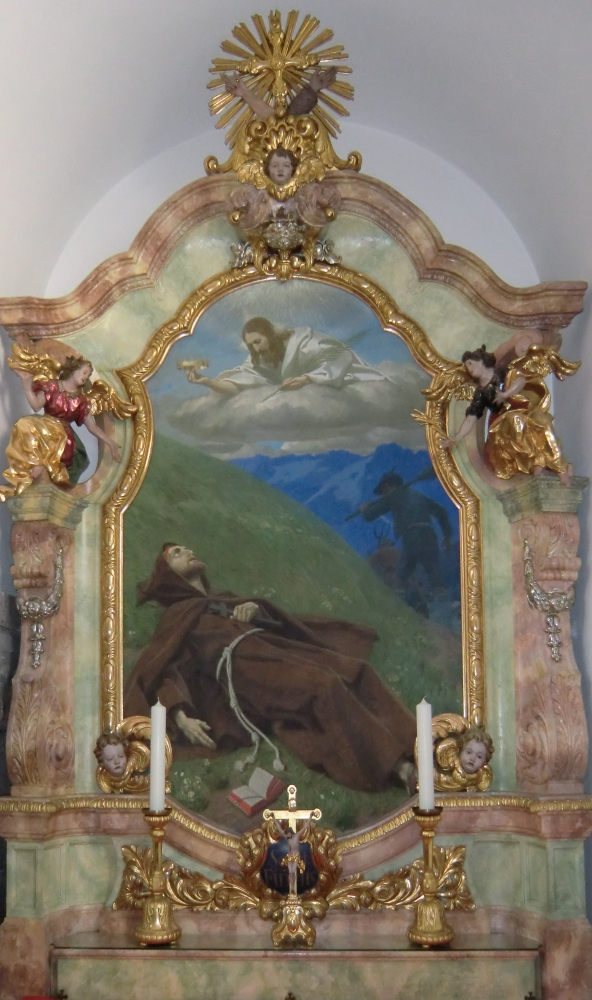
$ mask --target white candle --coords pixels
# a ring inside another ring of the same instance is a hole
[[[431,705],[424,698],[421,703],[416,706],[417,730],[418,762],[419,808],[425,811],[434,809],[433,753]]]
[[[165,746],[166,724],[166,708],[159,701],[151,708],[150,773],[150,812],[163,812],[165,807]]]

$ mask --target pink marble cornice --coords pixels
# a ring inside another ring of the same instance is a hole
[[[437,834],[465,836],[483,833],[513,834],[549,840],[582,839],[592,834],[592,797],[531,798],[512,794],[494,794],[483,796],[444,798],[437,801],[445,807]],[[22,800],[0,797],[0,836],[12,841],[26,840],[43,841],[65,836],[100,835],[135,837],[148,835],[141,811],[146,799],[127,797],[72,796],[59,799]],[[380,824],[340,839],[339,843],[344,852],[343,863],[344,874],[366,871],[400,856],[419,842],[419,832],[411,808],[407,807],[394,813]],[[201,820],[172,802],[173,816],[167,827],[166,842],[199,862],[221,871],[237,870],[236,852],[238,838]]]
[[[413,259],[420,279],[448,284],[464,295],[485,315],[504,325],[520,329],[535,327],[556,329],[567,326],[582,309],[587,283],[583,281],[548,282],[527,288],[514,288],[502,280],[476,255],[460,247],[446,244],[435,226],[420,209],[386,184],[368,176],[346,171],[327,179],[339,189],[345,213],[363,217],[373,221],[402,245]],[[16,297],[0,299],[0,320],[12,338],[25,334],[34,339],[66,335],[84,327],[104,313],[112,304],[128,292],[154,283],[171,254],[188,232],[205,220],[225,215],[228,194],[237,181],[233,176],[202,178],[188,185],[169,198],[153,213],[127,251],[110,257],[91,272],[72,293],[59,298]]]

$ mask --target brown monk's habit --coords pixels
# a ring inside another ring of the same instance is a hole
[[[282,628],[265,630],[244,638],[233,653],[233,684],[239,704],[246,717],[268,736],[281,742],[308,767],[325,773],[336,782],[356,790],[373,791],[384,789],[392,779],[393,766],[403,754],[412,754],[416,723],[411,713],[394,696],[365,659],[377,637],[371,627],[330,619],[295,618],[264,599],[254,598],[262,615],[282,622]],[[250,738],[231,709],[225,670],[216,681],[216,669],[224,647],[255,626],[211,613],[210,604],[223,601],[230,611],[247,600],[226,594],[204,596],[160,556],[151,579],[139,587],[139,601],[154,600],[166,607],[150,644],[141,652],[127,683],[124,701],[125,715],[150,715],[150,707],[158,697],[168,710],[169,732],[174,741],[188,743],[172,721],[176,709],[208,723],[219,752],[250,745]]]

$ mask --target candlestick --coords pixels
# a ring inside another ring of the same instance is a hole
[[[164,836],[164,827],[170,818],[171,808],[167,807],[161,811],[143,810],[145,819],[150,829],[153,844],[151,864],[147,880],[147,891],[143,892],[142,905],[142,922],[134,934],[141,946],[160,946],[173,944],[181,937],[181,931],[174,921],[172,902],[167,896],[166,869],[163,864],[162,847]],[[160,706],[164,712],[164,707]]]
[[[165,808],[165,748],[166,726],[166,708],[158,701],[151,709],[150,764],[150,812],[155,813],[162,813]]]
[[[424,811],[434,810],[433,748],[431,706],[424,698],[416,707],[417,729],[418,764],[419,808]]]
[[[407,933],[409,940],[426,948],[448,944],[454,937],[454,932],[447,922],[443,905],[438,895],[438,881],[433,862],[433,844],[435,833],[435,828],[440,820],[443,807],[437,807],[427,811],[414,806],[413,812],[421,830],[424,858],[424,866],[422,878],[422,897],[414,904],[414,920]]]

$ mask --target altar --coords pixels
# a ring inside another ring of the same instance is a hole
[[[437,979],[439,994],[445,1000],[475,996],[494,1000],[503,995],[536,996],[540,985],[540,952],[534,941],[501,935],[461,935],[447,952],[424,954],[411,948],[404,934],[396,937],[390,929],[385,935],[365,934],[353,941],[348,933],[321,941],[313,953],[276,953],[262,939],[234,937],[229,934],[184,936],[181,945],[174,951],[148,953],[147,959],[134,960],[134,947],[129,938],[79,934],[56,943],[52,952],[52,994],[57,996],[59,988],[74,997],[87,995],[91,989],[98,1000],[108,1000],[123,988],[133,1000],[158,998],[164,989],[175,996],[219,997],[221,983],[236,998],[260,997],[266,1000],[291,994],[297,999],[329,985],[335,995],[380,998],[420,996]]]
[[[580,568],[578,511],[587,485],[554,428],[549,381],[570,379],[580,365],[561,356],[562,334],[583,308],[585,282],[563,281],[513,288],[468,250],[447,245],[422,210],[379,179],[360,173],[364,151],[337,151],[338,118],[353,95],[345,54],[313,17],[274,13],[238,26],[211,66],[211,109],[227,132],[229,159],[206,158],[204,175],[169,198],[145,224],[130,250],[102,262],[70,297],[0,299],[0,319],[13,343],[7,370],[35,413],[14,423],[0,491],[11,512],[13,573],[22,638],[6,738],[11,794],[0,798],[0,834],[7,842],[7,918],[0,927],[1,1000],[36,994],[82,1000],[136,999],[300,1000],[314,992],[330,1000],[410,1000],[436,991],[440,1000],[585,1000],[592,994],[591,931],[585,912],[583,846],[592,829],[592,799],[582,793],[589,742],[569,620]]]

